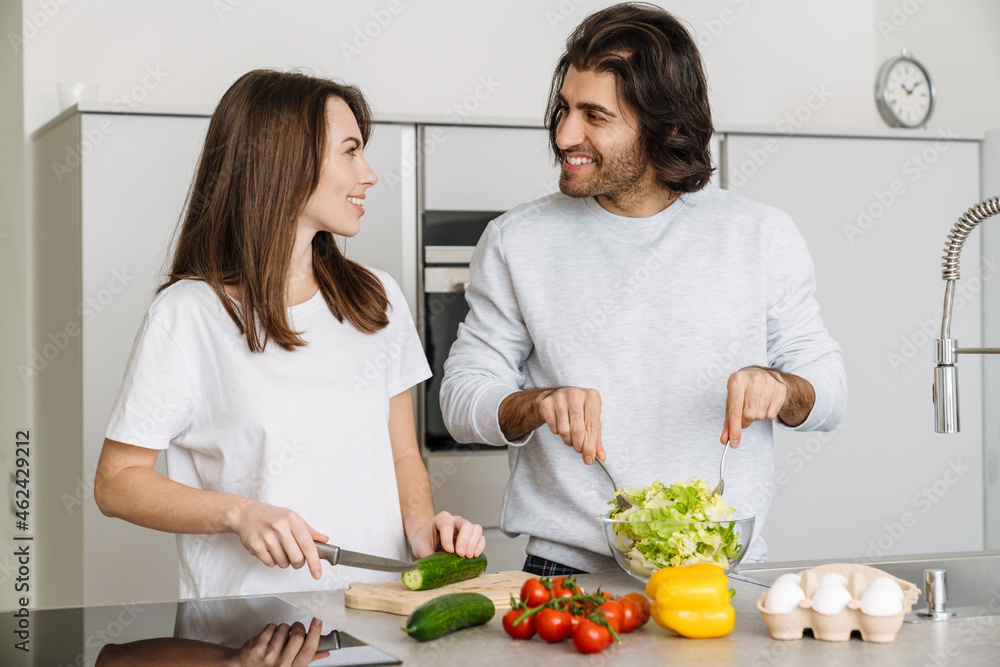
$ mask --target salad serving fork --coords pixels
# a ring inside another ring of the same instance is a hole
[[[722,496],[724,489],[724,483],[723,472],[725,457],[730,447],[728,443],[724,445],[724,451],[720,463],[720,475],[718,485],[712,490],[713,496],[716,495]]]
[[[595,457],[595,461],[600,465],[611,482],[616,492],[615,500],[620,510],[626,510],[632,507],[632,503],[628,501],[622,493],[618,493],[618,487],[605,464],[601,459]]]

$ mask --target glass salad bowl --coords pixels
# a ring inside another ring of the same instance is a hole
[[[725,519],[716,521],[636,520],[609,517],[608,513],[601,517],[605,537],[616,561],[625,571],[640,581],[647,582],[654,572],[662,568],[708,562],[715,563],[728,572],[740,562],[745,555],[753,533],[755,517],[747,512],[735,511]]]

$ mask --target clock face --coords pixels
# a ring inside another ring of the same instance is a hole
[[[891,66],[887,74],[883,88],[883,99],[888,110],[903,127],[918,127],[924,124],[930,114],[932,102],[932,93],[930,80],[924,70],[912,60],[900,59]]]

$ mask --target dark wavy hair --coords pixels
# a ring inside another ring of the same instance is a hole
[[[298,218],[319,182],[327,140],[327,100],[338,97],[352,109],[366,147],[372,131],[371,110],[359,88],[293,71],[255,70],[243,75],[226,91],[212,115],[197,171],[190,190],[168,280],[157,289],[158,293],[181,279],[201,280],[211,285],[252,352],[262,352],[270,339],[288,351],[307,344],[290,326],[286,314],[285,295]],[[312,268],[327,306],[341,323],[345,318],[362,331],[370,334],[387,326],[389,301],[380,280],[363,266],[343,256],[331,232],[317,232],[312,241]],[[238,307],[231,303],[224,286],[234,286],[240,294]]]
[[[562,154],[555,141],[561,114],[559,95],[570,64],[578,70],[610,73],[615,75],[618,99],[631,109],[638,121],[641,144],[660,184],[672,192],[682,193],[700,191],[709,181],[712,171],[709,142],[713,131],[707,84],[699,51],[687,30],[672,14],[657,6],[645,3],[623,3],[591,14],[568,36],[565,52],[558,62],[552,81],[546,113],[546,126],[557,162]]]

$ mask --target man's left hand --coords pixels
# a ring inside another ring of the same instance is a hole
[[[720,439],[723,444],[729,443],[734,449],[739,445],[742,429],[761,419],[776,419],[785,403],[788,391],[788,384],[782,379],[779,371],[752,366],[737,371],[730,376],[727,385],[726,421]]]
[[[723,444],[729,443],[734,448],[738,446],[742,429],[759,420],[780,418],[784,424],[794,427],[803,423],[809,415],[815,402],[815,391],[811,383],[801,377],[763,366],[749,366],[730,375],[727,387],[728,391],[725,423],[720,439]]]

